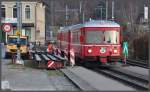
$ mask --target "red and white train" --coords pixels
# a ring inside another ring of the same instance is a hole
[[[80,62],[97,62],[97,61],[101,63],[110,63],[108,62],[112,60],[110,59],[116,59],[121,57],[121,26],[117,23],[113,21],[101,20],[93,20],[80,24],[79,24],[61,28],[58,32],[57,35],[57,49],[62,53],[60,54],[68,57],[68,59],[71,57],[70,52],[71,49],[74,53],[75,57],[75,63]]]

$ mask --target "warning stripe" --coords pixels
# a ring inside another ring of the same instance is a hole
[[[53,61],[47,66],[50,67],[54,64],[54,61]]]
[[[75,64],[75,59],[74,50],[72,48],[70,51],[70,61],[72,66],[76,65]]]

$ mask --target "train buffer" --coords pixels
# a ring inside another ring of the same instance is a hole
[[[34,57],[34,61],[38,62],[38,67],[41,68],[54,69],[59,68],[63,68],[64,66],[64,59],[56,57],[54,55],[46,53],[40,53],[36,54],[35,52]]]

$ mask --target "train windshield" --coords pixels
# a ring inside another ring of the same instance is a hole
[[[11,38],[11,36],[8,40],[8,44],[16,44],[17,42],[17,38]]]
[[[8,44],[17,44],[17,38],[9,38],[8,40]],[[27,45],[27,39],[23,38],[20,39],[20,44],[23,45]]]
[[[27,45],[27,39],[23,38],[20,39],[20,44],[23,45]]]
[[[119,42],[119,32],[114,30],[110,31],[112,30],[108,31],[109,30],[105,31],[93,31],[89,30],[91,31],[86,31],[86,43],[95,44],[100,44],[98,43],[102,44],[100,43],[105,44],[103,43],[110,44],[118,44]]]

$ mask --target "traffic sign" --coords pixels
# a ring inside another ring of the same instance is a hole
[[[12,29],[12,25],[10,23],[7,23],[3,24],[2,28],[4,32],[10,32]]]

